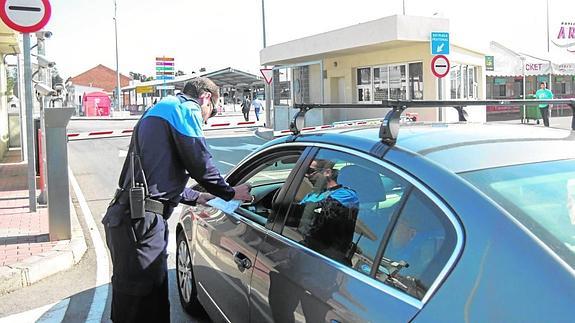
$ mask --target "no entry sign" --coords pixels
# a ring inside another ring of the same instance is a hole
[[[48,0],[0,0],[0,18],[10,28],[23,33],[32,33],[40,30],[48,23],[51,13],[51,7]]]
[[[442,78],[446,76],[449,72],[450,70],[450,63],[447,57],[443,55],[437,55],[435,56],[434,56],[431,62],[431,69],[433,74],[438,78]]]

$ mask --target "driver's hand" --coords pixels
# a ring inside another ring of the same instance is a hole
[[[210,200],[215,198],[215,196],[209,193],[207,193],[201,192],[199,196],[196,201],[197,204],[206,205],[206,203]]]
[[[249,183],[245,183],[234,187],[235,193],[233,199],[245,201],[251,201],[252,197],[250,193],[251,189],[251,185]]]

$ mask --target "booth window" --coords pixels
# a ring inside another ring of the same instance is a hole
[[[409,64],[389,65],[361,68],[357,68],[357,80],[356,84],[357,90],[357,102],[364,103],[378,102],[389,99],[398,99],[402,100],[413,99],[417,100],[423,99],[423,70],[422,63],[411,63]]]
[[[423,100],[423,63],[409,63],[409,87],[410,91],[409,95],[410,99],[415,100]]]
[[[450,99],[474,99],[478,98],[477,67],[469,65],[453,65],[450,72]]]
[[[359,103],[366,102],[371,102],[371,91],[372,85],[371,70],[370,66],[366,68],[357,68],[357,99]]]
[[[273,89],[273,97],[274,105],[291,105],[291,73],[290,68],[281,68],[273,70],[273,80],[274,84]]]

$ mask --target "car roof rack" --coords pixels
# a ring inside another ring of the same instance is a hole
[[[382,142],[392,145],[395,144],[399,130],[400,119],[402,112],[408,108],[427,108],[452,107],[456,109],[458,113],[458,118],[460,122],[465,122],[468,118],[467,111],[463,108],[471,106],[485,106],[489,105],[504,106],[544,104],[566,104],[570,106],[575,114],[575,99],[524,100],[520,99],[513,99],[509,100],[384,100],[377,104],[305,104],[295,104],[294,108],[299,110],[294,116],[290,124],[289,130],[295,135],[299,135],[304,127],[305,115],[309,110],[316,109],[332,109],[355,108],[369,109],[382,108],[391,108],[383,119],[380,127],[379,136]]]

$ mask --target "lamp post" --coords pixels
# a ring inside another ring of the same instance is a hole
[[[116,65],[116,76],[117,80],[116,95],[116,102],[117,110],[120,111],[122,110],[122,104],[120,98],[121,87],[120,80],[119,68],[118,49],[117,23],[117,4],[116,0],[114,0],[114,19],[115,39],[115,43]]]
[[[266,123],[266,127],[273,128],[271,102],[271,87],[269,83],[265,82],[264,89],[265,95]],[[261,1],[262,9],[262,21],[263,43],[263,48],[266,48],[266,40],[265,17],[265,9],[264,0]]]

